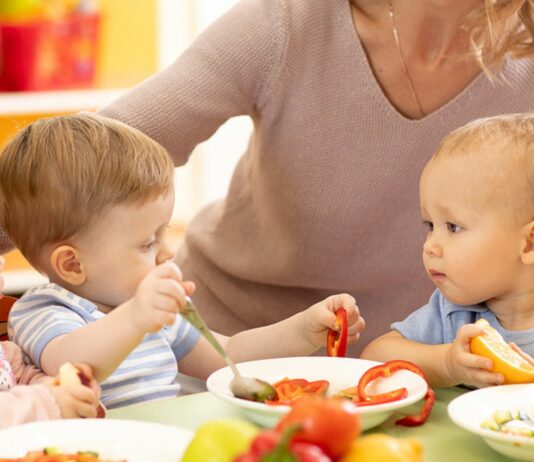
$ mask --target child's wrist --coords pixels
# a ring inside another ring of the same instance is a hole
[[[133,333],[137,336],[142,337],[147,333],[147,329],[143,328],[143,326],[138,326],[137,313],[139,309],[136,302],[135,298],[132,298],[124,303],[116,309],[121,308],[121,311],[125,313],[127,317],[127,325],[133,329]]]

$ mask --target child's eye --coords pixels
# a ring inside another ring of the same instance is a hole
[[[147,243],[142,246],[143,248],[150,249],[155,245],[156,241],[157,240],[152,240],[154,241],[151,241]]]
[[[447,230],[452,233],[458,233],[460,230],[461,232],[462,227],[456,224],[448,222],[447,225]]]
[[[432,231],[433,231],[433,223],[429,221],[423,221],[423,223],[425,227],[429,232]]]

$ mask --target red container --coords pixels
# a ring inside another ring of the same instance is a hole
[[[91,87],[94,83],[99,31],[99,13],[74,14],[59,20],[40,20],[23,23],[0,23],[0,91],[28,91]]]

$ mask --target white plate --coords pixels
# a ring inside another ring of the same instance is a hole
[[[515,409],[534,404],[534,384],[521,384],[517,385],[507,385],[491,387],[477,390],[466,393],[453,400],[448,407],[448,413],[451,419],[459,426],[475,434],[482,436],[489,446],[506,456],[526,461],[534,461],[534,437],[528,437],[516,436],[485,429],[480,426],[481,422],[498,410]]]
[[[302,378],[310,381],[327,379],[330,383],[328,395],[334,394],[342,389],[355,386],[363,373],[368,369],[381,363],[351,358],[317,357],[306,357],[280,358],[239,363],[237,367],[244,376],[259,378],[270,383],[274,383],[284,378]],[[359,409],[364,430],[377,426],[386,420],[396,410],[409,405],[423,398],[427,390],[426,382],[417,374],[404,370],[396,373],[390,377],[375,382],[367,389],[371,393],[380,393],[403,387],[408,388],[408,395],[405,399],[390,403],[366,406]],[[207,380],[207,389],[223,400],[238,406],[246,417],[257,424],[268,427],[274,426],[280,417],[289,411],[290,407],[282,405],[274,406],[235,398],[229,388],[229,384],[233,377],[231,370],[227,367],[218,370],[209,376]]]
[[[0,458],[21,457],[31,450],[41,450],[46,447],[56,447],[63,452],[90,451],[95,451],[99,453],[100,457],[112,460],[126,460],[130,462],[175,462],[179,461],[193,435],[192,431],[160,424],[136,421],[105,419],[79,419],[77,420],[59,420],[30,423],[0,431]]]

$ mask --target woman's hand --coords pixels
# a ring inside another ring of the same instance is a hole
[[[454,341],[450,346],[446,354],[446,366],[452,383],[459,384],[473,385],[479,388],[489,386],[502,384],[505,379],[502,374],[490,371],[493,365],[491,359],[473,354],[470,349],[470,342],[473,337],[483,334],[483,329],[474,324],[467,324],[460,327]]]
[[[326,336],[329,329],[336,329],[336,309],[343,308],[347,311],[348,325],[348,343],[352,344],[356,342],[365,326],[365,320],[360,316],[358,307],[354,298],[347,294],[336,294],[310,307],[302,313],[304,321],[303,326],[304,331],[303,333],[308,340],[315,348],[323,346],[326,346]]]

